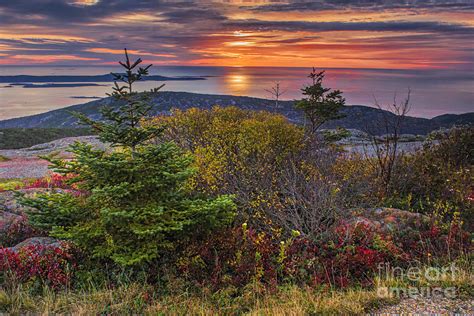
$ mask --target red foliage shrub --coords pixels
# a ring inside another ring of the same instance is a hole
[[[72,272],[76,265],[72,262],[73,257],[65,243],[61,247],[53,246],[36,245],[26,246],[16,251],[6,248],[0,249],[0,275],[4,280],[9,277],[15,282],[23,283],[33,281],[40,281],[54,288],[59,288],[67,285],[70,283]]]
[[[209,284],[215,288],[219,288],[227,285],[242,286],[249,283],[253,280],[269,284],[275,284],[277,275],[276,268],[276,259],[274,254],[278,252],[278,245],[268,235],[263,233],[259,234],[253,230],[248,230],[240,228],[236,228],[222,231],[203,241],[194,243],[188,247],[186,251],[189,255],[180,259],[178,263],[178,267],[182,273],[198,285]]]
[[[195,244],[186,249],[189,255],[179,261],[180,272],[199,285],[208,283],[216,288],[231,284],[238,287],[247,284],[252,281],[258,281],[271,287],[286,280],[303,284],[329,284],[344,287],[355,281],[366,282],[366,275],[377,268],[378,263],[382,262],[388,257],[388,253],[374,248],[374,235],[368,234],[365,227],[357,230],[357,234],[350,235],[348,239],[342,237],[345,231],[335,235],[336,244],[333,239],[322,243],[316,243],[304,238],[296,237],[281,241],[264,233],[258,233],[251,229],[234,229],[221,232],[204,241]]]
[[[217,233],[202,241],[196,241],[186,248],[186,254],[178,262],[178,267],[183,275],[200,286],[209,285],[216,289],[230,285],[241,287],[255,280],[271,288],[286,281],[313,286],[324,285],[343,287],[353,284],[370,285],[380,264],[388,262],[404,265],[414,260],[419,261],[427,260],[431,254],[427,249],[440,249],[451,241],[451,255],[465,251],[469,245],[469,237],[467,233],[453,230],[446,233],[434,226],[420,227],[419,231],[415,228],[410,234],[390,233],[382,233],[364,222],[339,224],[325,240],[316,242],[300,237],[294,237],[282,241],[265,233],[258,233],[251,229],[234,228]]]
[[[355,282],[365,284],[370,283],[372,274],[377,268],[378,264],[392,259],[401,253],[389,239],[379,234],[369,226],[363,223],[353,224],[342,223],[335,228],[333,235],[326,240],[316,244],[307,240],[302,239],[296,240],[289,246],[284,266],[291,268],[286,270],[286,274],[293,280],[313,285],[320,284],[326,284],[344,287]]]
[[[4,233],[0,234],[0,247],[5,247],[12,246],[26,239],[34,236],[38,236],[38,232],[29,224],[27,216],[23,214],[17,219],[10,224],[8,228]]]
[[[68,181],[69,180],[73,178],[73,176],[71,175],[64,176],[57,173],[54,173],[49,176],[41,178],[35,180],[31,183],[26,183],[23,187],[24,189],[39,188],[55,188],[70,189],[74,189],[74,186],[69,184]]]
[[[442,261],[444,258],[453,259],[467,253],[472,252],[471,238],[469,233],[462,228],[458,222],[453,222],[444,228],[442,228],[433,223],[427,223],[417,226],[416,229],[411,228],[396,232],[393,237],[401,249],[403,249],[406,260],[415,260],[425,262],[429,261],[434,257]]]

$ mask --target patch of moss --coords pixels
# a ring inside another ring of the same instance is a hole
[[[0,191],[16,190],[24,185],[24,181],[15,179],[12,180],[8,179],[2,179],[2,181],[0,181]]]
[[[4,156],[0,155],[0,162],[3,162],[11,160],[10,159]]]

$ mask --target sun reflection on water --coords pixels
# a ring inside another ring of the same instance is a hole
[[[233,94],[244,94],[248,91],[249,87],[249,80],[250,80],[249,76],[243,73],[231,73],[226,76],[225,77],[225,84],[227,89]]]

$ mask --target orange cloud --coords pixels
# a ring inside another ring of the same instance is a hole
[[[24,62],[28,62],[49,63],[61,61],[98,61],[101,59],[95,58],[84,57],[73,55],[13,55],[8,57],[14,60],[19,60]]]
[[[19,34],[11,33],[0,33],[0,39],[11,40],[24,40],[37,39],[55,41],[73,42],[71,41],[80,42],[92,42],[95,40],[87,38],[78,36],[66,35],[46,34],[40,34],[29,33],[27,34],[23,33]]]
[[[120,55],[124,54],[124,50],[120,49],[97,48],[96,48],[89,48],[91,49],[86,49],[87,52],[100,53],[109,54]],[[173,54],[158,54],[145,52],[138,50],[128,50],[129,55],[130,54],[134,54],[142,56],[165,57],[163,58],[176,58],[177,56]]]

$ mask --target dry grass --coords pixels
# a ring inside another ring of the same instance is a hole
[[[294,287],[280,293],[274,296],[269,296],[257,302],[255,309],[250,312],[249,315],[297,315],[320,314],[342,314],[347,315],[364,314],[385,304],[395,303],[398,300],[392,299],[383,299],[378,297],[376,291],[372,290],[350,290],[343,292],[314,293],[309,290],[304,290]]]
[[[228,315],[235,314],[258,315],[300,315],[328,313],[360,314],[368,311],[384,303],[396,301],[378,298],[375,291],[357,290],[351,290],[344,292],[315,292],[310,289],[302,289],[294,286],[281,289],[278,293],[255,296],[251,293],[232,299],[219,298],[214,295],[195,295],[184,293],[180,295],[165,295],[160,297],[158,293],[150,294],[150,290],[137,283],[113,289],[96,290],[85,292],[67,292],[55,293],[47,289],[37,295],[30,293],[28,289],[19,287],[12,291],[0,291],[0,305],[1,311],[11,314],[22,314],[30,312],[36,314],[72,314],[77,315],[110,314],[114,315],[125,314],[172,315]]]
[[[0,291],[0,311],[15,315],[29,313],[45,315],[50,314],[66,314],[83,315],[106,314],[111,315],[134,314],[157,315],[291,315],[337,314],[351,315],[364,314],[376,310],[383,306],[397,303],[399,299],[392,297],[380,297],[377,292],[377,287],[404,287],[408,284],[415,286],[441,286],[445,287],[456,286],[465,296],[472,297],[473,275],[469,267],[465,266],[457,271],[456,277],[433,284],[422,278],[415,283],[399,278],[376,279],[376,285],[374,289],[325,290],[290,286],[283,287],[274,293],[269,293],[257,285],[251,285],[240,291],[230,288],[213,293],[205,288],[200,293],[190,292],[184,287],[165,293],[163,289],[153,287],[137,283],[131,283],[108,289],[90,288],[86,290],[65,291],[56,293],[48,288],[44,288],[38,292],[27,286],[14,286]]]

